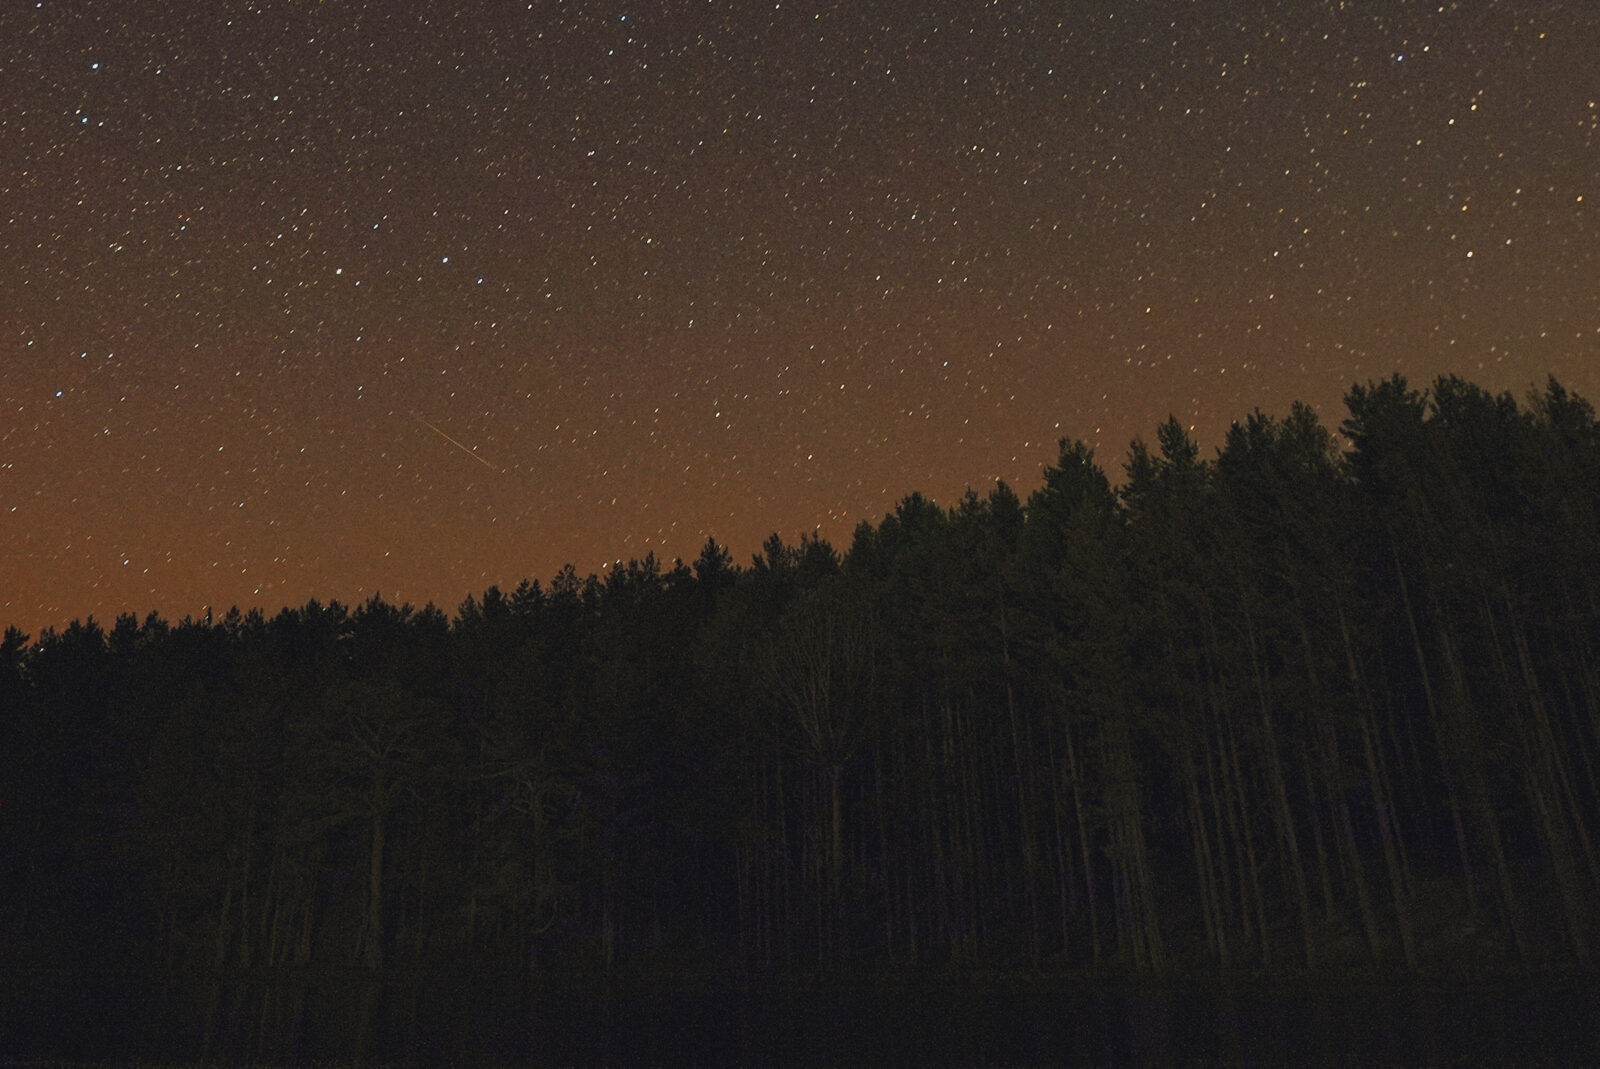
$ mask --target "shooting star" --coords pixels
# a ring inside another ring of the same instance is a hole
[[[470,448],[448,434],[437,426],[417,414],[413,413],[420,422],[450,443],[487,467],[492,471],[501,472],[501,469],[496,466]]]

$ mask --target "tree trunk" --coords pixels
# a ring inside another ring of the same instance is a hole
[[[1305,960],[1308,969],[1313,965],[1315,956],[1311,928],[1309,899],[1293,813],[1289,802],[1286,782],[1275,728],[1272,722],[1269,696],[1260,658],[1253,619],[1246,611],[1245,620],[1248,645],[1262,733],[1262,743],[1272,787],[1274,809],[1280,837],[1288,851],[1288,860],[1300,922]]]
[[[1102,962],[1102,948],[1099,930],[1098,908],[1090,846],[1083,806],[1080,774],[1073,742],[1071,721],[1064,716],[1068,767],[1071,777],[1073,801],[1081,854],[1089,915],[1093,964],[1098,969]]]
[[[383,965],[382,927],[383,905],[383,873],[385,842],[385,808],[380,790],[374,801],[371,813],[368,895],[368,907],[363,944],[362,965],[376,973]]]
[[[1408,970],[1416,970],[1418,962],[1410,908],[1410,891],[1403,867],[1396,856],[1403,846],[1399,840],[1398,832],[1393,823],[1389,803],[1367,719],[1364,715],[1361,720],[1363,746],[1368,770],[1368,777],[1388,874],[1392,900]]]

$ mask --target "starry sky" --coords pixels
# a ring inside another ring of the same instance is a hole
[[[425,0],[6,0],[0,17],[0,468],[0,621],[33,632],[91,614],[188,614],[371,596],[452,610],[470,593],[632,557],[693,558],[710,534],[746,563],[767,534],[819,531],[839,545],[916,489],[947,505],[1001,477],[1026,497],[1065,436],[1087,440],[1116,475],[1131,441],[1174,413],[1210,454],[1231,420],[1306,400],[1336,427],[1348,385],[1401,371],[1419,385],[1446,371],[1521,397],[1550,376],[1600,402],[1600,6],[1586,0],[943,0],[440,2]]]

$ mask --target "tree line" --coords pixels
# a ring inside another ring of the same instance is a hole
[[[601,976],[752,978],[823,971],[967,968],[1152,976],[1220,970],[1445,969],[1464,962],[1590,963],[1600,897],[1600,434],[1592,407],[1553,380],[1523,403],[1449,376],[1420,391],[1398,376],[1350,389],[1340,442],[1307,407],[1237,421],[1209,460],[1174,419],[1131,449],[1116,488],[1084,444],[1067,441],[1026,502],[1003,483],[944,508],[915,493],[840,550],[821,537],[771,538],[745,567],[712,539],[692,564],[645,559],[470,598],[453,615],[373,599],[171,622],[128,616],[0,642],[1,959],[15,967],[94,971],[122,961],[173,1015],[214,1003],[218,979],[319,972],[391,978],[454,970],[551,986]]]

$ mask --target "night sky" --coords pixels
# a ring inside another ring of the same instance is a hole
[[[5,0],[0,18],[0,621],[33,632],[91,614],[185,615],[371,596],[452,610],[470,593],[632,557],[692,558],[711,534],[746,562],[768,533],[820,532],[839,544],[916,489],[947,505],[1001,477],[1026,497],[1063,436],[1086,439],[1115,476],[1129,443],[1175,413],[1210,455],[1230,420],[1306,400],[1337,427],[1347,386],[1400,371],[1421,386],[1443,371],[1522,397],[1552,374],[1594,402],[1600,391],[1600,4],[1317,0],[521,3]]]

